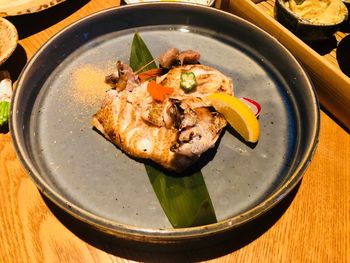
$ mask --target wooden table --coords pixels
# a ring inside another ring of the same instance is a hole
[[[105,239],[93,232],[79,229],[79,223],[70,221],[42,196],[22,167],[15,153],[9,132],[3,130],[0,136],[0,262],[120,262],[135,261],[170,262],[199,261],[226,262],[350,262],[350,135],[322,110],[320,138],[316,153],[299,187],[284,201],[264,217],[231,239],[210,249],[196,249],[185,252],[153,252],[119,246],[117,242]],[[25,64],[40,46],[59,30],[80,18],[99,10],[119,5],[118,1],[79,0],[81,1],[68,1],[40,13],[10,18],[17,28],[20,36],[19,46],[11,58],[0,69],[9,69],[15,80]]]

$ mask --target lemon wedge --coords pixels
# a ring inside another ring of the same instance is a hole
[[[218,112],[222,114],[230,125],[242,136],[245,141],[254,143],[258,141],[260,136],[260,128],[259,123],[252,110],[243,102],[239,99],[230,95],[222,93],[214,93],[207,96],[207,97],[211,104]]]

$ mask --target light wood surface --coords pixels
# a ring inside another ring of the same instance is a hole
[[[299,187],[285,200],[268,214],[247,227],[227,241],[205,249],[197,249],[181,252],[145,251],[131,247],[125,247],[115,240],[107,238],[85,228],[61,212],[41,195],[30,178],[25,172],[15,154],[9,132],[3,131],[0,135],[0,262],[180,262],[199,261],[224,262],[350,262],[350,135],[326,114],[322,112],[319,144],[314,157]],[[11,18],[12,22],[17,26],[20,36],[19,46],[12,58],[0,68],[10,70],[15,79],[26,62],[41,45],[60,29],[78,19],[98,10],[118,5],[118,1],[76,1],[66,2],[35,15]],[[44,25],[37,22],[44,20]]]

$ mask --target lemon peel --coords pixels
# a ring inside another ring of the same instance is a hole
[[[248,142],[255,143],[259,140],[260,136],[260,126],[258,121],[252,110],[245,103],[239,99],[230,95],[222,93],[214,93],[207,96],[207,98],[215,109],[224,116],[228,123],[241,135],[244,140]]]

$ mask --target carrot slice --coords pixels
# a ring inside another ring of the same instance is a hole
[[[154,100],[162,102],[163,101],[164,101],[166,93],[167,94],[172,94],[174,90],[174,89],[169,87],[165,87],[153,80],[152,80],[148,83],[147,88],[147,90],[150,94]]]
[[[162,74],[162,69],[158,68],[154,68],[156,69],[151,69],[149,70],[139,74],[138,77],[139,78],[141,82],[143,82],[148,79],[159,76]]]

